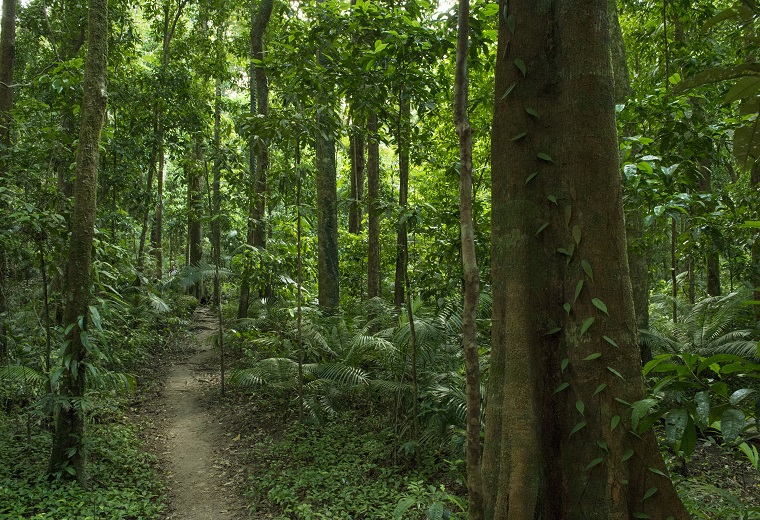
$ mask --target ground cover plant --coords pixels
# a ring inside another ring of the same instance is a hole
[[[143,450],[137,426],[125,421],[110,422],[106,424],[92,424],[88,438],[90,469],[89,477],[85,487],[75,482],[56,479],[50,481],[45,474],[51,439],[51,433],[37,430],[27,437],[26,426],[3,416],[0,421],[0,518],[12,519],[23,518],[66,520],[111,519],[134,520],[151,520],[160,518],[165,509],[164,498],[165,490],[155,464],[155,457]]]

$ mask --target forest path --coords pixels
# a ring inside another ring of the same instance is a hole
[[[164,451],[161,456],[169,471],[166,477],[170,498],[170,510],[165,519],[180,520],[233,520],[245,517],[245,509],[237,496],[235,487],[229,483],[224,468],[230,466],[219,449],[219,440],[224,437],[224,426],[212,417],[210,410],[214,405],[205,391],[211,384],[218,393],[219,374],[217,366],[210,365],[214,359],[213,341],[218,328],[216,317],[209,308],[199,306],[194,313],[188,348],[196,351],[189,358],[176,362],[170,367],[165,386],[159,404],[160,416],[155,418],[161,423],[158,429],[164,441]]]

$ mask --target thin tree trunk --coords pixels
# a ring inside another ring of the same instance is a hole
[[[751,250],[751,259],[753,268],[750,275],[753,289],[753,297],[755,301],[760,301],[760,229],[756,229],[754,233],[755,237]],[[757,193],[760,188],[760,163],[756,162],[752,166],[750,173],[750,183],[753,193]],[[753,305],[754,311],[754,316],[755,320],[760,320],[760,305]]]
[[[200,166],[202,159],[199,137],[195,136],[192,146],[191,159],[187,162],[186,171],[187,180],[188,240],[189,255],[188,260],[189,265],[196,266],[203,260],[203,228],[202,224],[203,210],[203,197],[201,189],[201,182],[202,178]],[[188,291],[200,301],[203,296],[203,285],[199,280]]]
[[[350,179],[351,183],[350,188],[349,223],[349,232],[353,234],[359,234],[361,230],[362,212],[362,206],[364,183],[365,157],[364,150],[365,145],[363,137],[358,131],[353,131],[349,137],[350,143],[351,172]]]
[[[481,411],[480,381],[477,336],[477,304],[479,296],[479,273],[475,248],[472,200],[472,131],[468,116],[468,76],[467,61],[469,46],[469,0],[459,0],[458,9],[458,24],[454,98],[454,123],[459,137],[460,217],[464,287],[464,299],[462,319],[462,338],[465,364],[467,407],[466,433],[467,437],[466,463],[467,467],[467,484],[469,501],[468,520],[483,520],[483,497],[480,454]]]
[[[672,288],[671,296],[672,298],[672,318],[674,323],[677,323],[678,319],[678,314],[677,301],[678,297],[677,274],[677,268],[676,245],[678,233],[676,219],[671,217],[670,253],[670,268]]]
[[[64,318],[67,325],[66,344],[62,357],[63,371],[60,381],[61,400],[64,404],[57,412],[56,422],[49,469],[51,474],[60,473],[65,477],[72,477],[69,467],[80,482],[85,479],[86,459],[84,436],[84,416],[79,402],[84,398],[87,349],[83,341],[87,326],[89,313],[91,256],[95,224],[99,142],[106,102],[107,51],[108,29],[108,0],[89,0],[88,41],[84,75],[84,92],[81,111],[82,115],[77,155],[72,226],[68,259],[68,268],[66,305]]]
[[[380,271],[380,245],[379,241],[381,212],[379,206],[379,152],[377,115],[373,112],[368,117],[367,123],[368,133],[367,167],[368,177],[368,260],[367,295],[369,299],[381,296]]]
[[[409,101],[402,88],[399,97],[399,109],[397,133],[397,141],[399,165],[399,206],[402,212],[407,209],[408,201],[409,161],[409,154],[408,131],[410,115]],[[395,283],[394,288],[394,305],[399,309],[404,303],[404,278],[407,272],[407,266],[405,262],[408,257],[407,251],[408,245],[408,237],[406,220],[402,218],[398,225]]]
[[[16,0],[3,0],[3,6],[2,25],[0,29],[0,181],[3,181],[7,172],[6,155],[2,147],[10,147],[10,128],[12,120],[11,111],[13,107],[13,90],[12,86],[13,80],[15,48]]]
[[[302,220],[301,209],[302,187],[302,173],[300,165],[301,161],[300,152],[300,140],[298,136],[296,138],[296,145],[295,164],[297,176],[297,198],[296,202],[297,218],[297,337],[298,359],[298,414],[299,422],[303,424],[304,418],[303,379],[303,367],[302,314],[302,286],[303,278],[302,255]]]

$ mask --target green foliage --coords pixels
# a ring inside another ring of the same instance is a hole
[[[397,458],[393,448],[393,433],[378,424],[376,418],[364,418],[357,414],[342,415],[317,429],[308,429],[298,426],[289,427],[283,439],[256,444],[257,459],[267,461],[267,467],[251,475],[247,494],[257,510],[278,511],[277,518],[318,519],[387,518],[416,519],[466,518],[464,500],[448,491],[444,486],[431,484],[445,468],[427,464],[427,470],[408,471],[392,462]]]
[[[707,358],[694,354],[682,353],[678,354],[664,354],[657,356],[644,366],[644,375],[653,378],[653,384],[648,397],[632,404],[632,427],[638,433],[642,433],[655,425],[660,419],[664,419],[665,443],[676,452],[688,457],[694,452],[698,435],[709,438],[718,433],[720,441],[733,448],[759,435],[755,424],[759,399],[751,379],[760,379],[760,365],[749,362],[738,356],[727,354],[717,354]]]
[[[86,489],[75,483],[47,479],[44,475],[48,457],[50,435],[42,432],[27,436],[20,433],[21,427],[11,419],[0,416],[0,436],[4,439],[0,446],[0,518],[69,519],[160,519],[165,509],[163,502],[163,487],[155,467],[155,458],[141,450],[141,443],[135,427],[118,423],[103,425],[94,424],[89,428],[88,441],[91,462],[89,472],[90,478]]]

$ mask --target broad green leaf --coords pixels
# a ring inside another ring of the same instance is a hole
[[[605,383],[601,383],[603,384],[598,385],[593,394],[593,396],[595,396],[605,389],[607,386],[607,384]]]
[[[557,386],[558,387],[554,390],[553,394],[556,394],[560,392],[569,387],[569,383],[565,382],[564,382]]]
[[[492,4],[487,4],[481,9],[480,14],[484,17],[489,17],[497,14],[499,10],[499,6],[498,3],[490,3]]]
[[[630,459],[634,454],[634,450],[630,448],[628,448],[624,453],[621,459],[622,462],[624,462]]]
[[[536,118],[540,118],[540,116],[538,112],[535,109],[531,108],[526,108],[525,111],[530,115]]]
[[[616,415],[612,417],[611,422],[611,431],[615,431],[614,430],[618,425],[621,419],[619,415]]]
[[[569,434],[569,436],[571,436],[579,431],[584,428],[587,424],[586,422],[581,422],[577,424],[576,424]]]
[[[738,405],[742,401],[749,395],[756,391],[752,389],[744,388],[735,391],[729,398],[729,402],[733,405]]]
[[[706,428],[709,424],[710,400],[709,391],[705,390],[696,393],[694,397],[696,416],[696,418],[701,428]]]
[[[640,419],[647,415],[658,403],[658,400],[649,398],[635,402],[632,406],[632,414],[631,418],[632,426],[633,430],[636,431],[639,423]]]
[[[569,359],[568,358],[564,358],[561,363],[561,372],[565,372],[564,371],[567,367],[569,363]]]
[[[555,195],[550,195],[546,198],[550,201],[556,205],[557,205],[557,199]]]
[[[549,224],[550,223],[546,222],[539,227],[535,234],[535,235],[539,235],[542,231],[547,228]]]
[[[649,471],[665,478],[668,478],[668,476],[662,471],[657,468],[651,467],[648,468]]]
[[[569,303],[565,303],[564,305],[563,303],[563,308],[569,316],[570,310],[571,312],[571,307]]]
[[[686,408],[681,407],[670,411],[665,415],[665,425],[666,443],[675,449],[676,445],[681,442],[688,420],[688,413]]]
[[[691,416],[689,416],[686,427],[681,443],[681,451],[683,452],[684,456],[688,457],[692,455],[696,447],[697,437],[696,427],[694,422]]]
[[[748,97],[757,95],[760,88],[760,77],[754,76],[750,76],[739,79],[726,95],[723,102],[728,104]]]
[[[577,401],[576,404],[576,408],[581,415],[584,415],[585,409],[585,404],[581,401]]]
[[[611,345],[617,348],[619,348],[618,344],[612,339],[605,335],[604,334],[603,339]]]
[[[726,443],[730,443],[737,439],[743,430],[746,424],[746,421],[744,412],[735,408],[728,408],[723,413],[720,421],[721,431],[723,438]]]
[[[565,223],[568,227],[572,216],[572,206],[570,205],[566,205],[568,206],[565,206]]]
[[[609,315],[606,305],[598,298],[593,298],[592,301],[593,305],[606,314]]]
[[[585,320],[582,325],[580,331],[580,335],[583,335],[589,328],[593,323],[596,319],[594,317],[590,317]]]
[[[598,441],[597,439],[597,444],[600,448],[606,452],[608,451],[608,446],[607,442],[603,439],[599,439]]]
[[[600,353],[593,353],[582,359],[585,361],[589,361],[597,359],[601,357],[603,355]]]

